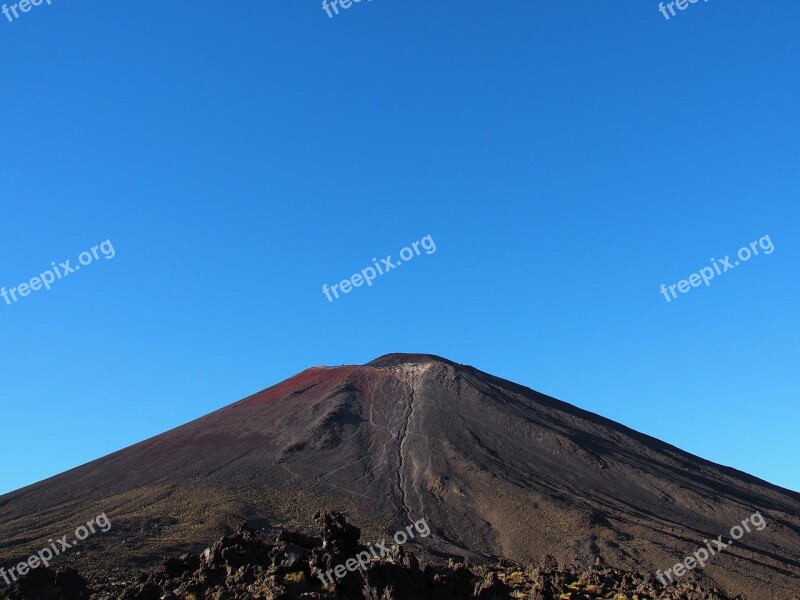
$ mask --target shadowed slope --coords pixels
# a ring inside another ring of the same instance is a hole
[[[72,530],[84,520],[105,510],[116,525],[109,540],[89,540],[109,555],[130,561],[154,559],[166,551],[202,543],[239,519],[265,515],[270,524],[305,524],[317,510],[345,510],[376,536],[401,529],[424,516],[434,532],[424,543],[428,556],[455,555],[473,559],[507,557],[524,563],[552,553],[561,563],[576,560],[587,564],[602,555],[613,566],[645,572],[667,569],[710,538],[715,538],[758,510],[766,519],[767,529],[752,532],[710,562],[701,574],[733,593],[743,592],[754,598],[788,598],[800,576],[800,496],[739,472],[713,464],[598,416],[517,385],[435,356],[392,354],[365,365],[309,369],[284,382],[191,423],[54,478],[0,498],[0,560],[26,556],[46,538]]]

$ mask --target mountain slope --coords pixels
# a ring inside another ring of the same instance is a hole
[[[304,525],[317,510],[341,510],[377,540],[424,517],[434,533],[423,542],[427,557],[461,556],[476,561],[505,557],[526,563],[552,553],[560,562],[592,563],[598,555],[614,566],[649,573],[665,569],[759,510],[767,527],[747,534],[696,574],[727,590],[754,598],[789,598],[800,591],[800,496],[734,470],[716,465],[608,420],[488,374],[429,355],[387,355],[367,365],[309,369],[273,387],[188,424],[74,470],[0,498],[0,562],[26,556],[58,532],[65,533],[104,510],[115,525],[107,537],[87,539],[88,552],[63,558],[91,571],[109,568],[107,563],[147,564],[168,551],[197,547],[247,517],[265,526]]]

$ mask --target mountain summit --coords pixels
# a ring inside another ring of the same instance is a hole
[[[168,551],[202,548],[204,541],[231,530],[243,517],[263,527],[304,526],[317,511],[337,510],[363,526],[365,536],[380,539],[424,517],[433,532],[413,549],[433,561],[449,558],[479,562],[506,558],[523,563],[540,561],[548,553],[563,563],[591,564],[599,558],[614,566],[644,573],[663,571],[759,510],[766,522],[764,530],[754,530],[689,575],[734,593],[744,593],[753,598],[786,598],[800,590],[800,495],[702,459],[609,420],[505,380],[443,358],[424,354],[388,354],[362,366],[314,367],[272,387],[183,426],[53,478],[0,497],[0,563],[28,555],[42,541],[75,528],[87,516],[105,512],[115,525],[108,537],[88,539],[86,552],[68,558],[86,571],[103,569],[105,559],[138,566],[156,562]]]

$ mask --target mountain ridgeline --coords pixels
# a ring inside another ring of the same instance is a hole
[[[751,598],[795,598],[800,591],[800,495],[692,455],[609,420],[476,369],[430,355],[391,354],[362,366],[314,367],[268,389],[173,430],[47,480],[0,497],[0,565],[23,559],[50,538],[72,530],[86,517],[106,512],[114,525],[107,535],[90,538],[78,553],[65,554],[62,563],[99,576],[123,568],[155,566],[169,553],[202,551],[208,540],[233,532],[240,521],[268,530],[308,527],[318,512],[337,511],[361,526],[363,539],[380,540],[424,517],[432,533],[408,545],[422,560],[443,564],[450,560],[489,564],[505,559],[520,564],[537,564],[549,554],[561,564],[593,565],[598,558],[610,567],[647,574],[665,570],[758,510],[767,526],[751,532],[682,578]]]

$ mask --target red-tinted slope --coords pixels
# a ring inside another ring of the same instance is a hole
[[[471,557],[505,557],[524,562],[552,554],[562,561],[592,562],[597,555],[624,568],[648,572],[668,568],[711,536],[717,537],[758,509],[769,527],[752,533],[710,563],[702,574],[729,590],[757,597],[788,597],[800,575],[800,527],[798,495],[703,460],[607,420],[485,373],[428,355],[388,355],[367,365],[312,369],[196,421],[52,479],[0,498],[0,539],[8,540],[0,558],[21,555],[37,539],[74,528],[79,513],[101,507],[117,522],[125,543],[114,537],[104,551],[125,560],[156,558],[162,550],[209,540],[235,518],[265,516],[269,522],[310,522],[311,512],[326,508],[345,511],[373,532],[393,532],[424,516],[435,534],[426,540],[428,553]]]

